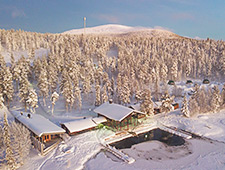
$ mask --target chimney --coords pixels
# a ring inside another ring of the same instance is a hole
[[[109,99],[109,104],[112,104],[113,102],[113,100],[111,99]]]
[[[31,118],[31,114],[27,114],[27,117],[30,118]]]

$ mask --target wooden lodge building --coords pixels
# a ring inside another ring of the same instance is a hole
[[[102,117],[89,118],[85,118],[77,120],[66,122],[61,124],[61,127],[66,130],[66,132],[70,135],[74,135],[89,131],[90,130],[96,129],[95,128],[99,125],[97,124],[104,123],[107,121],[104,117],[100,116]]]
[[[41,153],[41,155],[45,155],[57,146],[62,140],[63,139],[59,136],[65,133],[65,130],[53,123],[44,117],[38,114],[34,114],[21,112],[17,111],[11,111],[12,115],[15,117],[15,121],[22,124],[26,127],[28,128],[31,133],[32,145],[33,143],[34,147],[38,149]]]
[[[106,103],[103,104],[95,109],[93,110],[99,115],[97,116],[102,116],[106,118],[107,122],[105,124],[110,127],[114,128],[118,130],[127,130],[139,124],[138,119],[141,118],[146,115],[146,114],[137,110],[132,109],[118,104],[106,102]]]

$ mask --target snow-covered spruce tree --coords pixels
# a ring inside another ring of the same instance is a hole
[[[3,54],[2,56],[0,52],[0,68],[4,69],[6,67],[6,63],[4,59],[4,58]]]
[[[106,86],[105,84],[102,91],[102,98],[101,96],[102,100],[102,103],[104,103],[108,101],[108,96]]]
[[[54,107],[56,102],[59,98],[59,94],[57,92],[53,92],[55,93],[52,93],[51,97],[52,105],[52,111],[51,111],[53,115],[54,110]]]
[[[6,67],[3,74],[3,80],[2,85],[3,91],[3,95],[5,102],[7,102],[9,107],[10,104],[10,101],[12,101],[13,97],[14,90],[13,85],[12,75],[10,71],[10,68],[8,67]]]
[[[118,94],[117,94],[119,98],[119,101],[123,103],[123,104],[127,104],[130,103],[130,90],[128,77],[125,75],[124,75],[122,79],[121,86],[118,90]]]
[[[81,111],[82,106],[82,102],[81,91],[79,87],[75,87],[74,95],[75,97],[75,102],[76,100],[75,104],[76,102],[75,107],[77,107],[78,106]]]
[[[0,109],[2,109],[4,105],[4,99],[2,93],[0,93]]]
[[[186,77],[188,78],[190,76],[191,72],[191,60],[189,58],[187,61],[185,73],[186,73]]]
[[[61,92],[63,94],[65,101],[66,109],[67,113],[70,109],[71,112],[74,102],[74,97],[75,99],[73,92],[73,86],[71,78],[70,78],[68,74],[67,77],[64,82],[63,85],[63,89],[62,87]]]
[[[28,96],[26,102],[28,105],[30,109],[31,113],[35,113],[35,108],[39,107],[38,106],[38,98],[37,94],[33,88],[30,88],[29,91]]]
[[[143,99],[140,105],[140,110],[145,113],[149,115],[154,114],[154,107],[153,102],[151,98],[152,98],[151,93],[151,91],[147,89],[145,89],[143,93]]]
[[[167,79],[167,75],[168,69],[166,64],[164,63],[163,62],[160,68],[160,77],[164,84],[165,84]]]
[[[10,60],[11,65],[10,69],[11,67],[11,73],[12,71],[15,66],[15,59],[13,53],[11,53]]]
[[[209,111],[210,110],[209,101],[209,97],[207,92],[205,88],[203,87],[199,90],[198,97],[199,95],[198,100],[198,101],[200,112],[201,113],[205,113]]]
[[[101,90],[100,85],[96,85],[95,88],[95,106],[99,106],[101,103]]]
[[[4,169],[3,168],[4,164],[4,159],[5,153],[4,153],[6,149],[5,149],[3,132],[2,126],[0,124],[0,168]]]
[[[156,76],[154,84],[154,97],[157,102],[160,98],[160,91],[159,82],[159,78],[160,77]]]
[[[48,96],[49,89],[48,88],[49,83],[48,82],[46,69],[42,69],[39,76],[38,81],[38,85],[40,92],[40,96],[44,97],[43,98],[44,107],[45,105],[46,107],[46,99]]]
[[[24,77],[22,76],[21,78],[19,92],[20,102],[24,103],[25,109],[26,112],[27,110],[27,103],[26,101],[29,94],[29,90],[30,84],[27,78],[28,77]]]
[[[192,95],[192,99],[194,96],[194,99],[195,97],[198,102],[200,88],[199,84],[194,84],[193,90],[192,90],[194,94]]]
[[[178,72],[178,66],[177,68],[178,62],[179,61],[175,60],[172,65],[169,71],[171,79],[175,81],[176,81]]]
[[[38,79],[41,71],[42,69],[41,59],[39,58],[38,58],[34,60],[33,65],[35,76],[36,79]]]
[[[225,85],[224,83],[223,88],[221,94],[221,104],[222,108],[225,108]]]
[[[190,116],[192,116],[198,114],[200,110],[200,108],[198,104],[198,102],[195,97],[191,97],[189,101],[189,108]]]
[[[103,82],[102,80],[103,86],[104,88],[104,85],[108,82],[109,78],[108,73],[106,72],[104,72],[102,78]]]
[[[143,98],[143,91],[139,89],[137,89],[135,93],[135,99],[137,102],[137,103],[143,99],[142,96]]]
[[[58,75],[56,65],[55,67],[54,63],[50,63],[47,67],[48,74],[47,78],[48,80],[50,93],[54,92],[55,90],[56,92],[58,80]]]
[[[90,94],[91,88],[91,83],[90,85],[91,81],[90,83],[90,77],[88,76],[87,75],[84,81],[83,80],[83,85],[82,90],[86,97],[88,97],[89,92]]]
[[[210,104],[212,112],[217,112],[219,109],[221,105],[221,98],[219,89],[217,85],[216,84],[213,88],[213,91],[211,100]]]
[[[169,93],[167,91],[162,95],[161,99],[162,103],[161,108],[162,112],[168,113],[169,112],[173,110],[173,108],[172,104],[174,100],[174,96],[170,97]]]
[[[12,70],[13,80],[17,81],[16,82],[16,92],[18,92],[18,86],[21,74],[20,65],[18,63],[17,61],[13,68],[11,68]]]
[[[105,85],[107,89],[107,93],[110,99],[111,98],[113,97],[113,92],[114,94],[112,87],[111,82],[109,79]]]
[[[18,78],[25,77],[31,77],[32,71],[31,73],[31,69],[30,62],[26,60],[26,58],[22,55],[20,59],[18,60],[17,64],[19,65],[20,73],[20,77]]]
[[[29,60],[33,62],[35,58],[35,49],[33,47],[29,52],[28,59],[29,57]]]
[[[29,131],[26,127],[21,124],[13,122],[12,123],[10,126],[10,131],[12,135],[10,136],[12,136],[11,140],[12,144],[11,145],[14,152],[14,158],[16,161],[18,163],[22,165],[29,154],[31,146],[30,132]]]
[[[12,147],[11,143],[10,132],[10,128],[8,122],[7,115],[8,114],[4,113],[3,131],[3,138],[4,144],[6,148],[5,153],[5,157],[6,163],[9,169],[12,170],[16,169],[16,162],[14,156]]]
[[[184,116],[189,117],[190,117],[190,114],[188,106],[188,101],[186,96],[185,94],[183,101],[181,111],[182,112]]]

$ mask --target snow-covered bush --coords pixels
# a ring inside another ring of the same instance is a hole
[[[182,112],[184,116],[189,117],[190,117],[190,114],[188,106],[188,101],[186,96],[185,94],[183,101],[181,111]]]
[[[143,93],[143,99],[140,105],[140,110],[145,113],[149,115],[154,113],[154,109],[153,102],[151,98],[152,98],[151,93],[151,91],[147,89],[145,89]]]
[[[174,100],[174,96],[170,97],[169,93],[168,92],[164,92],[166,93],[162,95],[161,100],[162,103],[161,108],[162,112],[168,113],[169,112],[173,110],[174,108],[172,104]]]

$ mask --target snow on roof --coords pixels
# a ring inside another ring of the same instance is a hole
[[[92,118],[92,122],[93,121],[97,124],[103,123],[108,121],[107,120],[105,117],[101,116],[97,117]]]
[[[153,102],[154,109],[155,108],[159,108],[162,104],[162,102],[158,102],[160,101],[156,102]]]
[[[140,111],[140,103],[132,105],[129,106],[129,107],[135,110]]]
[[[53,123],[44,117],[38,114],[30,114],[31,116],[29,119],[28,114],[30,113],[25,113],[21,114],[21,112],[17,111],[11,111],[11,112],[15,118],[28,128],[30,130],[38,136],[40,137],[44,134],[52,134],[65,133],[65,130]]]
[[[85,119],[77,120],[64,123],[61,123],[71,132],[69,133],[79,132],[87,129],[92,128],[97,126],[97,124],[92,121],[92,118],[87,118]]]
[[[108,118],[113,120],[120,121],[121,121],[133,112],[144,114],[145,113],[143,113],[139,111],[134,110],[130,108],[117,104],[114,103],[110,104],[107,102],[103,104],[102,105],[95,109],[94,108],[94,112],[95,112]]]

